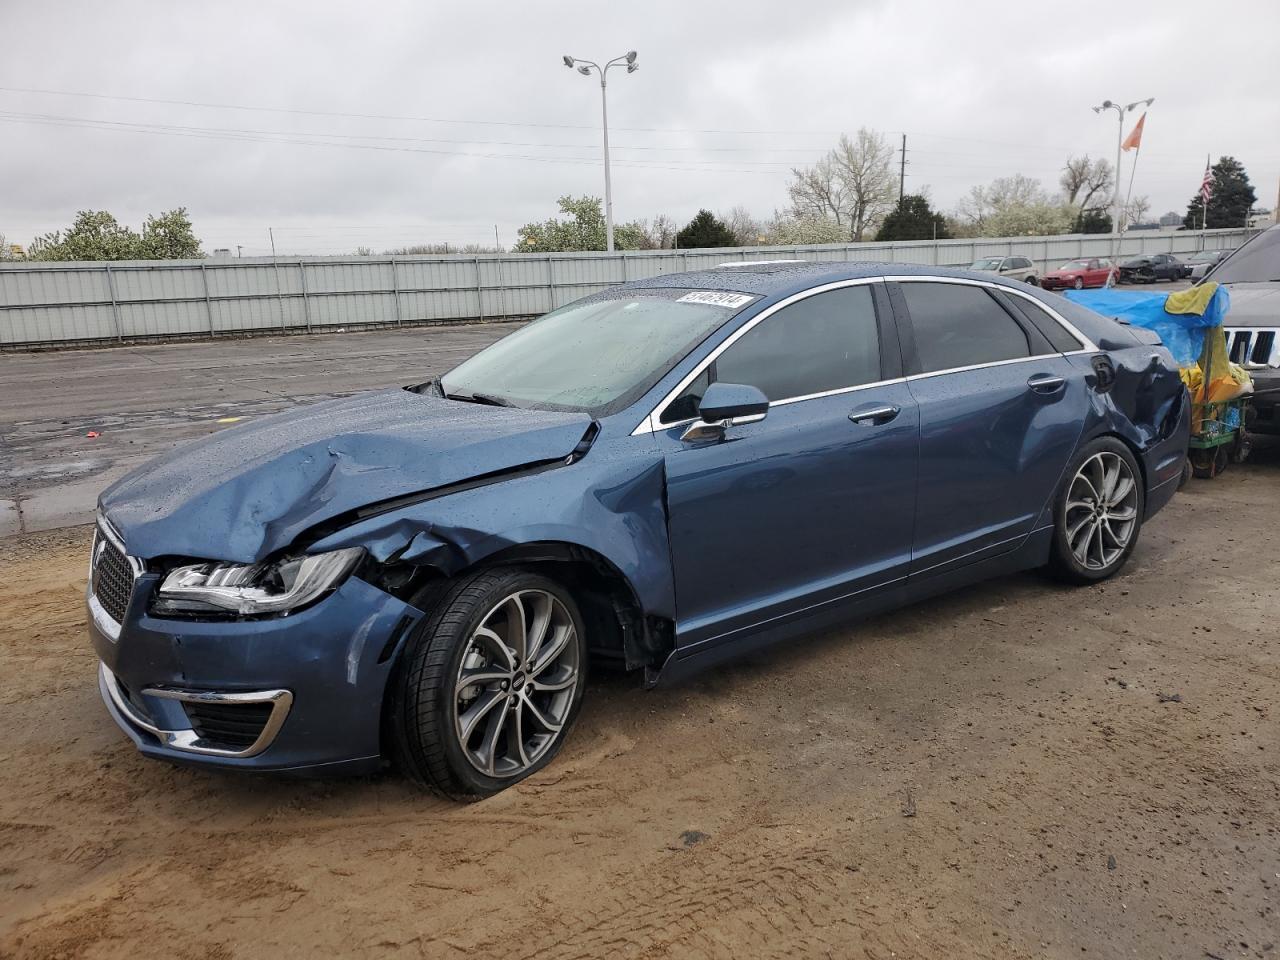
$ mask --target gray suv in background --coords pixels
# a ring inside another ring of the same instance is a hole
[[[1211,271],[1206,279],[1219,282],[1230,291],[1231,304],[1225,331],[1231,360],[1245,367],[1253,380],[1254,391],[1247,422],[1248,429],[1258,433],[1280,435],[1280,290],[1280,224],[1257,235],[1226,257]]]
[[[970,270],[995,273],[1009,279],[1022,281],[1038,286],[1038,279],[1036,269],[1033,263],[1029,258],[1022,256],[996,256],[976,259],[969,267]]]

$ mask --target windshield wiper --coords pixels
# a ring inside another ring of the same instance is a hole
[[[448,399],[494,406],[501,407],[513,407],[514,405],[509,401],[503,398],[482,393],[471,393],[469,394],[445,394],[444,396]]]

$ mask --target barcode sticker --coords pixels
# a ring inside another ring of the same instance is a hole
[[[723,307],[730,309],[737,309],[756,299],[751,295],[714,291],[700,291],[686,294],[678,298],[677,302],[706,304]]]

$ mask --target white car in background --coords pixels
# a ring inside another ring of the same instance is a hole
[[[979,258],[970,265],[969,269],[974,271],[995,273],[1007,278],[1022,281],[1034,285],[1039,285],[1035,266],[1029,258],[1022,256],[1004,256]]]

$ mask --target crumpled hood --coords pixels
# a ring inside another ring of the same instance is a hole
[[[433,398],[402,390],[387,390],[308,405],[190,442],[126,475],[102,493],[98,504],[124,538],[129,553],[142,558],[175,555],[248,563],[256,561],[289,544],[304,530],[361,506],[531,464],[567,457],[582,439],[591,421],[586,414],[495,407]]]

